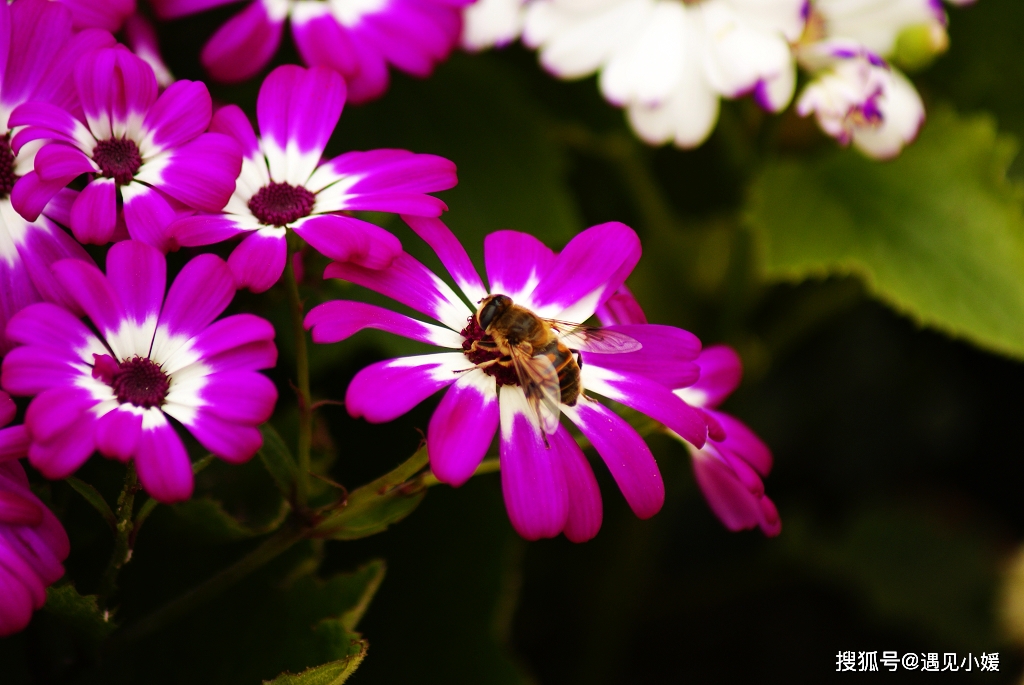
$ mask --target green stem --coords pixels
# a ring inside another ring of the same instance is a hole
[[[133,461],[128,461],[123,488],[117,500],[114,548],[106,569],[100,581],[97,593],[104,598],[108,598],[117,590],[117,580],[120,569],[131,559],[131,538],[134,527],[133,519],[134,497],[138,487],[137,473]]]
[[[295,272],[293,267],[290,253],[285,268],[285,280],[295,344],[299,418],[297,459],[298,465],[298,477],[296,485],[296,509],[303,510],[308,503],[310,462],[310,454],[313,426],[313,410],[310,390],[309,361],[305,329],[303,325],[304,312]]]
[[[474,471],[471,477],[494,472],[500,471],[500,462],[498,458],[491,458],[483,460]],[[422,483],[424,487],[430,487],[438,485],[441,483],[432,472],[429,471],[422,475]]]
[[[296,526],[285,526],[248,554],[210,578],[174,599],[113,637],[107,648],[108,653],[113,653],[157,631],[166,625],[175,621],[216,596],[292,547],[306,535],[306,529]]]

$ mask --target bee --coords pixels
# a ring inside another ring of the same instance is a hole
[[[598,353],[621,353],[639,350],[642,346],[639,342],[621,333],[539,317],[527,308],[517,305],[506,295],[496,294],[483,298],[474,317],[479,328],[489,339],[473,340],[466,352],[485,352],[496,356],[479,363],[475,369],[496,365],[512,369],[545,434],[553,434],[559,426],[560,402],[573,407],[583,393],[581,380],[582,350]]]

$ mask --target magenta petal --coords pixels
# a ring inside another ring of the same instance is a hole
[[[63,144],[76,145],[76,140],[80,137],[86,140],[91,135],[85,126],[66,110],[50,103],[33,101],[18,105],[10,115],[8,127],[27,127],[16,134],[11,142],[12,149],[17,155],[26,143],[35,140],[52,140]]]
[[[27,430],[24,425],[18,425],[0,429],[0,463],[12,460],[20,459],[26,457],[30,443],[30,438]]]
[[[488,292],[462,244],[440,219],[414,216],[402,216],[403,220],[432,248],[455,281],[457,285],[473,303],[487,296]]]
[[[167,200],[158,190],[133,181],[129,186],[122,187],[124,221],[132,239],[150,245],[164,254],[173,247],[173,240],[169,233],[171,224],[178,216]]]
[[[749,488],[741,482],[732,469],[720,457],[710,444],[703,449],[694,453],[692,461],[695,477],[711,509],[728,529],[735,531],[753,528],[760,523],[761,517],[760,497],[750,492]]]
[[[355,104],[364,103],[382,95],[387,89],[389,82],[389,76],[386,62],[379,48],[371,39],[356,32],[348,32],[348,36],[353,52],[354,59],[358,65],[357,72],[352,77],[346,77],[346,83],[348,87],[348,101]]]
[[[27,25],[21,18],[14,18],[20,29],[12,46],[13,54],[27,54],[33,51],[38,51],[46,56],[37,66],[47,65],[45,75],[27,70],[21,71],[20,75],[29,84],[32,91],[31,100],[51,103],[80,118],[83,114],[73,76],[75,67],[82,56],[99,49],[112,47],[116,42],[108,31],[90,28],[78,31],[71,36],[55,31],[48,17],[40,17],[43,30],[35,30]],[[9,78],[17,72],[9,67],[4,77],[4,85],[0,100],[9,103],[20,101],[12,97],[14,88],[8,91]],[[38,7],[41,3],[22,3],[22,10],[29,10],[33,4]],[[60,48],[53,50],[50,41],[57,43]],[[44,33],[49,35],[42,39]]]
[[[441,481],[457,487],[469,479],[486,454],[499,424],[499,412],[494,379],[477,369],[461,375],[458,381],[445,393],[431,418],[427,432],[427,447],[433,473]]]
[[[272,228],[265,228],[249,233],[233,251],[229,257],[228,264],[234,276],[236,289],[248,288],[252,293],[262,293],[277,283],[284,271],[287,255],[286,233],[284,229]]]
[[[35,221],[58,192],[63,189],[66,184],[62,180],[52,181],[43,181],[35,171],[31,171],[16,182],[11,193],[11,202],[16,211],[24,218],[29,221]]]
[[[275,142],[281,150],[293,145],[301,155],[310,157],[311,164],[301,172],[288,174],[296,180],[305,180],[313,171],[341,115],[346,95],[345,83],[336,71],[323,67],[303,68],[291,65],[285,65],[270,72],[261,87],[257,103],[257,116],[262,136]]]
[[[68,477],[84,463],[95,450],[94,433],[95,422],[88,414],[84,412],[63,431],[55,435],[53,440],[46,442],[37,441],[34,436],[28,452],[29,462],[48,479],[62,479]]]
[[[452,330],[421,322],[394,311],[366,303],[350,301],[331,301],[316,306],[307,314],[304,324],[306,328],[311,328],[313,341],[319,343],[331,343],[343,340],[366,328],[371,328],[384,331],[429,344],[457,349],[461,348],[463,337]]]
[[[119,408],[111,411],[98,419],[96,423],[95,437],[97,450],[103,455],[113,457],[124,462],[133,456],[136,452],[142,428],[143,417],[141,413],[137,413],[126,408]]]
[[[521,536],[529,540],[556,537],[566,525],[569,513],[569,498],[564,470],[561,462],[544,443],[539,427],[534,424],[522,389],[517,386],[502,386],[499,403],[501,419],[500,454],[502,488],[507,511],[512,525]]]
[[[143,130],[148,133],[157,149],[165,149],[179,146],[195,138],[207,130],[212,116],[212,101],[206,85],[201,82],[181,80],[170,85],[158,98],[150,109],[143,123]]]
[[[63,308],[50,303],[37,303],[18,312],[8,324],[8,334],[13,340],[29,346],[45,348],[54,351],[70,362],[81,361],[75,350],[87,348],[98,343],[94,335],[83,322]]]
[[[169,289],[160,318],[160,327],[166,327],[170,335],[191,337],[204,329],[224,311],[235,295],[234,278],[226,263],[215,255],[203,254],[192,259],[180,272]]]
[[[31,280],[32,285],[43,300],[56,303],[72,312],[77,316],[82,314],[71,299],[55,279],[51,268],[53,264],[62,259],[72,258],[87,262],[92,261],[81,245],[63,230],[44,217],[40,217],[35,223],[25,226],[26,232],[22,249],[19,251],[23,261],[23,265]],[[0,301],[4,300],[4,294],[0,294]]]
[[[9,394],[0,390],[0,427],[5,426],[13,420],[16,414],[17,410],[16,404],[11,398]],[[2,17],[2,10],[0,10],[0,17]]]
[[[660,510],[664,501],[664,487],[660,472],[652,454],[641,436],[622,418],[597,402],[582,400],[574,407],[563,407],[563,411],[579,428],[590,441],[608,468],[634,513],[641,519],[649,518]]]
[[[725,440],[720,441],[719,448],[735,455],[750,465],[763,476],[768,474],[772,465],[772,455],[768,447],[744,424],[730,415],[715,411],[706,410],[708,414],[720,423],[726,434]]]
[[[236,464],[248,461],[262,445],[262,437],[260,431],[251,425],[244,425],[222,419],[201,408],[188,426],[190,431],[202,445],[217,457]]]
[[[108,253],[106,263],[107,278],[113,291],[117,293],[128,315],[136,324],[141,325],[149,319],[154,319],[159,315],[166,287],[166,260],[157,249],[137,241],[123,241],[113,246]]]
[[[183,17],[234,2],[237,0],[151,0],[151,4],[158,18],[163,20]]]
[[[60,0],[63,4],[71,10],[75,28],[96,28],[111,32],[118,32],[126,18],[133,14],[136,10],[136,0],[104,0],[100,2],[93,0]]]
[[[125,136],[129,119],[145,115],[157,98],[158,85],[151,67],[144,61],[122,45],[97,50],[82,57],[76,66],[75,79],[83,109],[89,121],[92,132],[99,139]]]
[[[6,492],[0,489],[0,524],[11,525],[34,526],[42,522],[43,516],[41,506],[30,499],[13,492]]]
[[[303,62],[308,65],[330,67],[348,79],[357,72],[359,68],[347,31],[331,16],[329,5],[309,3],[301,17],[292,17],[291,29],[295,43]]]
[[[612,325],[641,324],[648,324],[646,316],[636,299],[624,284],[620,289],[603,303],[598,309],[596,313],[602,325],[608,326]]]
[[[201,52],[201,62],[215,80],[228,83],[243,81],[255,75],[269,62],[280,44],[285,17],[276,18],[272,16],[266,2],[262,0],[256,0],[240,13],[229,20],[211,37]]]
[[[97,172],[98,168],[94,164],[82,151],[75,147],[59,143],[51,143],[43,146],[35,156],[34,167],[40,178],[45,181],[62,181],[66,184],[81,174]]]
[[[76,423],[81,420],[82,414],[94,407],[99,402],[90,396],[87,390],[73,386],[57,385],[40,393],[32,400],[26,412],[25,424],[33,441],[49,442],[58,438]]]
[[[181,246],[201,246],[215,244],[247,232],[246,229],[240,228],[234,220],[228,216],[217,214],[199,214],[175,220],[167,229],[170,236],[170,240]]]
[[[704,394],[702,406],[715,407],[719,404],[738,387],[742,376],[742,363],[737,353],[730,347],[723,345],[715,345],[704,350],[697,359],[697,363],[701,370],[700,379],[690,390]]]
[[[102,245],[110,242],[115,230],[117,221],[117,189],[114,179],[96,178],[87,185],[79,194],[72,207],[71,214],[71,230],[81,243]]]
[[[557,257],[536,288],[530,295],[530,300],[540,314],[572,321],[583,321],[590,317],[599,305],[618,290],[641,257],[640,240],[632,229],[618,222],[610,222],[586,229],[571,240]]]
[[[124,308],[117,293],[113,290],[103,273],[94,265],[72,259],[67,259],[56,263],[53,268],[55,275],[64,288],[75,300],[108,340],[116,334],[125,316]]]
[[[217,133],[205,133],[174,150],[168,163],[159,173],[159,178],[150,178],[144,166],[139,175],[139,179],[157,186],[172,197],[191,207],[208,212],[218,212],[226,205],[235,189],[235,183],[241,170],[241,152],[237,143],[229,136]]]
[[[255,344],[270,343],[270,348],[274,350],[273,341],[275,334],[273,326],[266,320],[251,314],[236,314],[216,321],[196,335],[191,341],[192,347],[204,358],[204,364],[208,364],[216,370],[227,370],[222,367],[217,367],[212,361],[235,349]],[[270,368],[276,363],[276,352],[274,357],[259,365],[251,365],[246,368],[255,369]]]
[[[60,351],[39,347],[16,347],[4,356],[2,367],[2,386],[16,395],[35,395],[59,384],[74,383],[82,374],[74,365],[78,360],[69,359],[70,353],[66,350]]]
[[[10,54],[10,48],[12,40],[11,29],[11,10],[8,4],[4,2],[4,6],[0,8],[0,74],[3,74],[7,67]]]
[[[639,342],[643,348],[634,352],[615,354],[604,354],[585,351],[583,355],[584,363],[621,372],[639,375],[662,384],[671,389],[681,388],[694,384],[701,375],[701,370],[695,362],[702,344],[692,333],[676,327],[647,324],[607,326],[607,330],[619,332]]]
[[[504,294],[516,301],[521,300],[530,294],[550,268],[555,259],[555,253],[539,240],[531,235],[516,231],[503,230],[491,233],[484,239],[484,249],[486,270],[491,292],[497,294]]]
[[[140,482],[148,493],[155,499],[166,504],[187,500],[191,496],[194,484],[191,464],[181,440],[162,413],[157,410],[150,410],[157,419],[154,425],[145,427],[141,432],[135,458],[135,462]]]
[[[204,403],[203,411],[226,421],[242,424],[255,425],[266,422],[272,414],[277,398],[277,391],[272,381],[264,375],[254,371],[240,370],[213,373],[206,378],[206,384],[199,393]]]
[[[0,560],[0,597],[3,597],[0,614],[0,637],[11,635],[22,630],[28,625],[34,610],[34,605],[31,593],[24,583],[33,581],[29,579],[23,581],[13,572],[7,569]]]
[[[71,15],[64,7],[36,2],[21,2],[17,7],[5,8],[0,19],[0,38],[2,38],[0,72],[3,76],[2,102],[8,106],[33,99],[34,92],[40,84],[48,67],[72,33]]]
[[[473,365],[460,352],[433,354],[405,357],[379,362],[363,369],[353,378],[346,392],[345,404],[349,414],[355,418],[362,417],[373,424],[390,421],[404,414],[442,388],[455,382],[458,378],[457,371],[468,369]]]
[[[394,235],[375,225],[352,217],[332,215],[320,215],[303,220],[295,226],[294,231],[319,252],[332,259],[341,262],[349,262],[371,269],[382,269],[389,266],[402,251],[401,243]]]
[[[210,132],[222,133],[231,137],[239,144],[242,156],[248,158],[260,153],[259,141],[247,116],[237,105],[230,104],[222,107],[213,115],[209,128]]]
[[[579,446],[564,426],[560,424],[558,430],[548,437],[553,452],[558,456],[564,472],[569,496],[569,511],[564,533],[571,542],[584,542],[594,537],[601,527],[603,516],[602,499],[596,478],[588,461]]]

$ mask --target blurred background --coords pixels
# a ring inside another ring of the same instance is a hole
[[[957,658],[999,652],[999,671],[925,676],[968,683],[1016,683],[1022,679],[1020,588],[1009,580],[1024,532],[1024,421],[1020,421],[1024,366],[918,323],[932,320],[872,281],[872,271],[843,265],[793,274],[773,264],[791,208],[810,201],[796,191],[779,196],[776,169],[793,164],[857,184],[861,174],[900,175],[902,167],[863,160],[791,113],[768,118],[750,101],[725,102],[717,131],[699,150],[649,149],[632,137],[619,112],[601,100],[593,79],[568,84],[548,77],[529,51],[514,47],[481,55],[457,54],[425,82],[398,75],[384,99],[345,111],[327,154],[377,147],[400,147],[447,156],[459,166],[460,186],[442,195],[450,207],[445,219],[478,261],[484,234],[504,227],[530,232],[557,247],[588,225],[618,219],[638,230],[646,252],[629,283],[653,322],[685,326],[707,343],[731,343],[745,360],[745,381],[723,408],[752,427],[774,451],[775,465],[765,487],[782,514],[782,535],[767,540],[758,532],[730,533],[713,517],[695,483],[685,446],[661,435],[648,438],[666,481],[666,507],[650,521],[635,519],[602,466],[595,464],[606,508],[598,538],[579,546],[560,538],[527,544],[513,532],[504,512],[498,474],[483,475],[456,489],[435,486],[412,515],[383,534],[357,541],[302,546],[193,616],[172,637],[159,634],[135,646],[129,656],[96,664],[82,640],[42,613],[22,635],[0,641],[0,682],[258,683],[277,674],[261,661],[274,639],[248,637],[246,623],[290,618],[253,609],[253,601],[311,562],[324,578],[384,558],[388,572],[358,630],[370,641],[369,656],[350,682],[360,685],[409,683],[490,684],[822,683],[837,680],[921,680],[919,673],[835,674],[839,651],[957,652]],[[998,164],[943,169],[943,146],[958,126],[983,132],[959,143],[966,154],[987,155],[971,141],[989,139],[993,158],[1008,163],[1024,128],[1024,5],[1017,0],[982,0],[973,8],[951,9],[950,50],[914,78],[933,118],[904,158],[932,161],[952,184],[943,193],[974,184],[977,172],[1003,183]],[[122,575],[124,621],[138,616],[236,558],[277,512],[251,506],[273,487],[256,460],[242,468],[213,466],[199,476],[199,489],[233,518],[221,520],[199,505],[156,509]],[[331,479],[350,487],[372,480],[414,452],[436,402],[436,397],[393,424],[374,426],[350,419],[342,407],[325,407],[316,441]],[[366,333],[315,353],[313,395],[340,400],[351,376],[366,364],[415,348],[388,336]],[[49,493],[73,539],[69,571],[86,591],[109,556],[109,537],[96,514],[59,482]],[[204,78],[195,58],[204,39],[235,10],[228,8],[160,27],[164,56],[178,78]],[[306,301],[361,296],[357,288],[319,282],[321,265],[311,257],[307,265]],[[121,480],[115,464],[92,459],[81,476],[115,498]],[[258,82],[212,89],[215,96],[253,111]],[[409,230],[388,222],[410,251],[437,266]],[[1017,215],[1024,164],[1018,159],[1008,169]],[[283,398],[288,394],[289,342],[282,339],[282,362],[277,379]],[[939,242],[936,249],[954,257],[966,240]],[[881,195],[875,213],[908,211]],[[834,228],[823,215],[817,228],[826,244]],[[870,232],[875,214],[862,213],[856,228]],[[257,309],[259,300],[242,297],[236,309]],[[285,301],[270,297],[283,320]]]

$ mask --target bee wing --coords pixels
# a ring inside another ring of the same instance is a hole
[[[555,434],[559,424],[561,395],[558,373],[550,358],[545,355],[531,356],[519,348],[513,346],[511,358],[528,403],[533,409],[545,434]]]
[[[556,332],[560,341],[570,349],[609,354],[633,352],[641,349],[641,343],[633,338],[620,332],[594,327],[554,320],[545,319],[546,323]]]

